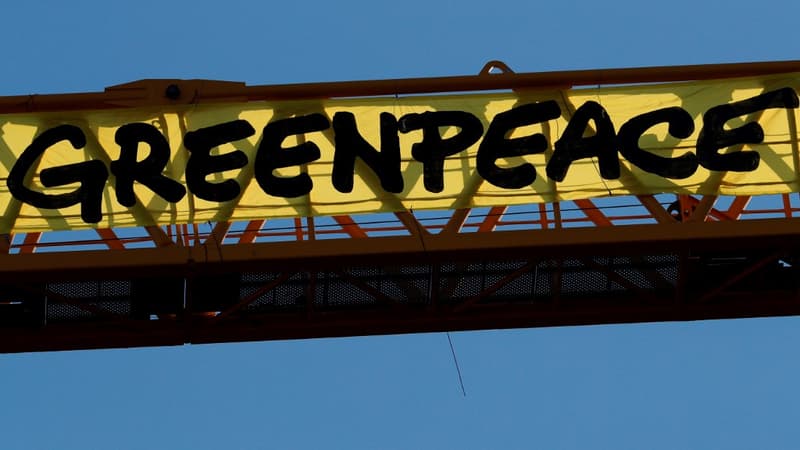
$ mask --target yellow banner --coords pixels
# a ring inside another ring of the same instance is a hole
[[[799,74],[717,81],[474,95],[444,95],[179,106],[171,109],[151,108],[0,115],[0,206],[3,210],[0,233],[244,220],[258,218],[344,214],[522,204],[615,195],[670,193],[749,195],[800,191],[797,119]]]

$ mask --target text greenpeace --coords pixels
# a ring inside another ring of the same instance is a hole
[[[380,140],[366,140],[358,117],[348,110],[311,112],[270,119],[258,130],[250,120],[238,118],[183,131],[178,145],[150,122],[130,122],[114,128],[114,159],[93,159],[88,152],[78,161],[38,169],[42,157],[52,152],[71,152],[55,145],[65,142],[79,152],[87,146],[87,130],[71,123],[53,124],[36,133],[11,165],[6,184],[13,198],[32,207],[50,210],[80,206],[80,220],[87,224],[101,223],[110,198],[122,207],[133,208],[139,201],[134,190],[146,189],[168,204],[179,202],[189,194],[208,202],[225,203],[240,198],[245,187],[239,179],[221,173],[247,168],[264,196],[287,199],[307,196],[319,188],[303,168],[323,158],[319,140],[306,135],[320,131],[332,136],[331,164],[325,166],[333,194],[345,198],[352,192],[358,170],[367,170],[385,194],[400,194],[409,189],[407,172],[412,168],[421,173],[422,190],[435,196],[446,188],[445,163],[475,145],[477,149],[468,161],[474,173],[491,186],[507,192],[530,188],[539,177],[557,184],[567,179],[572,165],[581,160],[596,160],[596,169],[603,180],[618,180],[622,159],[640,171],[670,180],[682,180],[693,176],[701,167],[714,172],[752,172],[759,167],[761,156],[754,150],[741,150],[741,145],[761,144],[766,133],[757,120],[745,119],[731,127],[732,120],[770,110],[798,108],[798,95],[792,87],[779,87],[741,100],[718,104],[695,112],[678,105],[642,111],[620,123],[600,102],[587,99],[568,112],[555,100],[519,101],[483,120],[466,110],[425,110],[404,113],[376,107],[371,113],[379,129],[374,133]],[[640,146],[640,139],[655,126],[666,126],[670,136],[678,141],[696,133],[695,116],[702,115],[695,145],[674,156],[660,156]],[[557,133],[521,132],[532,125],[545,126],[557,119],[566,123]],[[254,153],[236,149],[236,142],[255,137]],[[546,153],[546,159],[540,167],[517,157]],[[178,177],[172,176],[165,169],[178,160],[185,162]],[[410,148],[402,148],[401,136],[416,133]],[[234,150],[222,153],[214,149],[226,144],[234,144]],[[297,171],[289,176],[278,172],[291,167]],[[179,151],[188,153],[182,159],[173,157]],[[404,162],[403,154],[410,154],[411,159]]]

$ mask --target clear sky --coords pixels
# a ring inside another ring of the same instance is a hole
[[[162,348],[0,355],[0,449],[317,449],[321,448],[364,449],[800,449],[800,356],[800,320],[793,318],[452,333],[468,396],[462,396],[445,333]],[[92,91],[141,78],[198,78],[243,81],[251,85],[302,82],[475,74],[487,60],[502,59],[517,72],[800,59],[799,4],[796,0],[647,2],[619,0],[583,2],[486,1],[312,2],[173,1],[75,2],[7,2],[0,11],[3,62],[0,66],[0,95]]]

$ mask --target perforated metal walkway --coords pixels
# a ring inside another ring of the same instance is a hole
[[[708,201],[686,197],[679,200],[688,207],[676,211],[674,202],[655,202],[663,214],[648,213],[645,205],[614,201],[607,205],[561,203],[558,216],[553,204],[524,211],[512,209],[460,211],[414,216],[315,219],[272,224],[242,225],[217,243],[212,232],[172,233],[175,245],[132,248],[143,241],[135,237],[109,242],[107,231],[98,231],[98,240],[80,240],[81,250],[75,250],[75,241],[53,242],[16,237],[10,254],[0,255],[0,319],[0,352],[161,345],[435,331],[788,315],[800,314],[798,254],[800,227],[796,194],[752,201],[733,198]],[[240,243],[249,228],[253,242]],[[770,201],[786,208],[772,208]]]

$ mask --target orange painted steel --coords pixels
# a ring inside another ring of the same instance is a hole
[[[593,199],[520,206],[372,215],[279,219],[123,229],[99,229],[94,233],[33,233],[7,236],[0,259],[0,352],[77,349],[454,330],[799,314],[800,195],[790,194],[760,197],[727,197],[664,194]],[[723,78],[800,71],[800,61],[783,62],[558,72],[536,74],[488,73],[489,63],[479,76],[248,87],[243,84],[197,80],[147,80],[109,88],[104,93],[0,97],[0,113],[96,108],[118,108],[204,101],[291,99],[572,86]],[[184,94],[173,100],[165,97],[166,87],[174,84]]]
[[[438,211],[399,215],[405,219],[389,216],[338,216],[318,218],[313,233],[301,218],[266,221],[262,220],[246,222],[244,227],[229,229],[224,236],[224,246],[249,244],[254,242],[293,241],[306,241],[312,235],[337,241],[352,239],[371,239],[370,235],[424,235],[432,240],[453,234],[487,233],[512,229],[545,230],[556,228],[555,204],[541,204],[526,208],[514,208],[500,207],[451,211]],[[597,206],[597,200],[580,200],[559,203],[561,213],[560,226],[566,228],[610,227],[639,224],[641,227],[627,227],[619,233],[638,233],[639,229],[657,227],[668,216],[673,223],[680,222],[682,218],[668,212],[671,207],[684,203],[687,214],[682,217],[689,221],[688,213],[704,200],[689,196],[683,196],[673,202],[664,201],[657,204],[661,208],[661,214],[648,211],[653,205],[636,196],[616,197],[611,205]],[[39,233],[17,234],[9,249],[11,255],[37,252],[38,259],[59,259],[59,255],[49,255],[55,251],[79,252],[99,245],[115,250],[123,250],[131,244],[148,244],[153,247],[166,247],[160,235],[155,237],[143,228],[135,228],[120,236],[110,229],[98,229],[95,239],[86,233],[69,233],[82,238],[42,242],[41,237],[60,233]],[[727,198],[724,207],[714,205],[715,197],[704,216],[697,221],[704,222],[727,221],[750,221],[757,217],[789,219],[800,216],[800,206],[792,206],[791,198],[796,198],[795,205],[800,205],[800,194],[784,194],[772,196]],[[207,244],[213,234],[198,227],[179,226],[169,228],[164,234],[175,247],[192,247]],[[449,221],[454,220],[458,226],[445,233]],[[775,206],[758,206],[769,198]]]
[[[455,92],[560,88],[579,86],[625,84],[717,79],[800,72],[800,61],[782,61],[707,65],[694,65],[592,70],[558,71],[538,73],[505,73],[462,76],[292,84],[261,86],[248,86],[239,82],[199,80],[158,79],[144,80],[106,88],[105,92],[87,93],[9,96],[0,98],[0,114],[85,109],[110,109],[149,105],[185,104],[198,102],[284,100]],[[180,94],[167,96],[167,89],[176,85]]]

